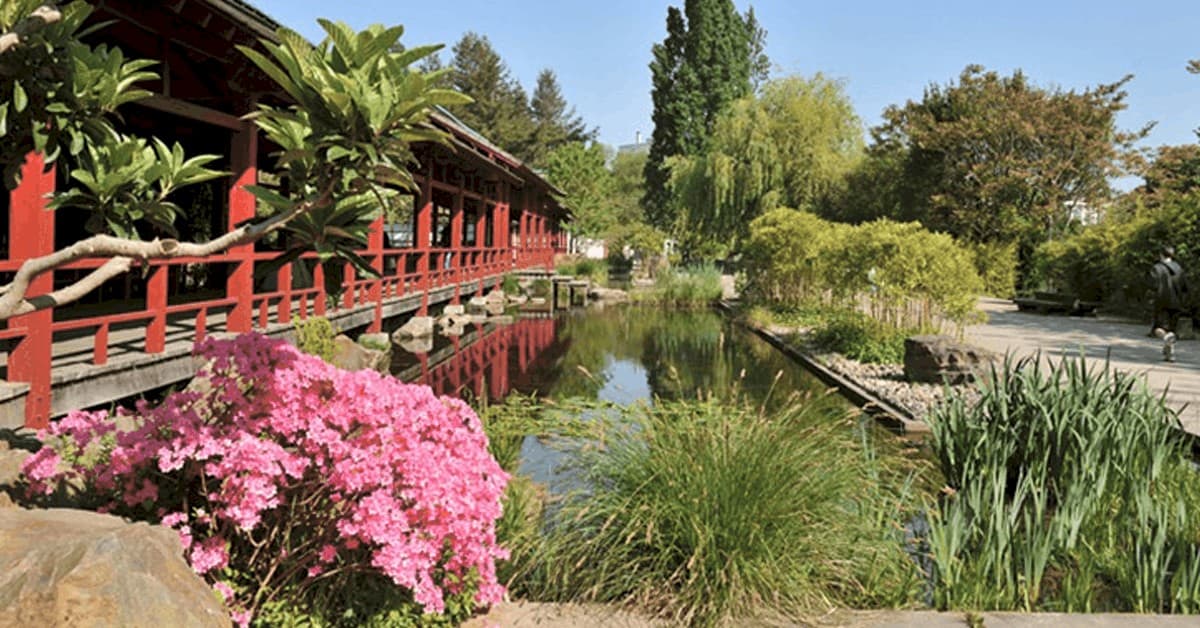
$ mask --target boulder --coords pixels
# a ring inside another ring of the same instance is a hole
[[[443,316],[454,316],[466,314],[466,307],[460,304],[447,304],[442,311]]]
[[[629,294],[625,291],[617,289],[611,289],[599,287],[593,287],[588,294],[590,298],[598,301],[610,303],[625,303],[630,301]]]
[[[392,343],[401,344],[408,339],[431,337],[434,333],[434,318],[426,316],[414,316],[401,327],[394,332],[392,336]]]
[[[389,372],[391,363],[390,352],[368,348],[344,335],[339,335],[334,340],[334,352],[331,363],[339,368],[349,371],[374,370],[385,374]]]
[[[370,349],[381,351],[389,351],[392,344],[389,336],[385,333],[364,333],[358,337],[357,342],[361,345]]]
[[[905,340],[904,372],[907,379],[912,382],[931,383],[956,385],[970,382],[987,372],[991,365],[996,362],[997,356],[991,352],[960,342],[949,336],[938,335],[912,337]]]
[[[407,352],[414,354],[426,354],[432,351],[434,346],[434,340],[432,336],[426,336],[418,338],[412,338],[399,343],[400,348]]]
[[[466,324],[458,324],[456,325],[447,325],[442,327],[442,335],[446,337],[460,337],[465,334],[466,328]]]
[[[489,302],[485,297],[473,297],[468,302],[466,306],[466,313],[473,315],[487,315]]]
[[[464,326],[471,324],[472,319],[464,313],[457,313],[453,314],[445,314],[437,320],[437,326],[442,329],[466,327]]]
[[[16,507],[13,498],[18,496],[17,492],[22,466],[31,453],[21,449],[11,449],[6,441],[0,440],[0,509]]]
[[[521,295],[508,295],[507,299],[510,304],[519,306],[524,304],[528,302],[528,297]]]
[[[158,628],[165,626],[230,626],[231,622],[216,593],[185,563],[178,534],[167,528],[140,523],[129,524],[116,517],[78,510],[38,510],[0,509],[0,598],[4,603],[4,619],[14,626],[120,626]]]

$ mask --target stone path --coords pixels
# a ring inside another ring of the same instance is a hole
[[[980,306],[989,316],[988,323],[969,327],[966,332],[967,341],[996,352],[1024,356],[1041,352],[1044,358],[1055,359],[1065,356],[1085,355],[1091,364],[1102,365],[1107,356],[1113,366],[1124,372],[1144,375],[1149,386],[1160,393],[1166,390],[1168,402],[1181,410],[1184,429],[1200,436],[1200,340],[1180,340],[1176,346],[1177,359],[1175,363],[1164,362],[1161,355],[1162,341],[1147,336],[1148,324],[1102,315],[1095,317],[1072,317],[1021,312],[1008,300],[982,299]]]
[[[1180,628],[1197,626],[1200,622],[1196,617],[1159,615],[1023,613],[980,613],[974,616],[975,624],[969,621],[968,614],[962,612],[908,611],[835,611],[829,615],[811,619],[808,623],[776,622],[741,622],[737,625],[758,628],[789,626],[821,628],[966,628],[970,626],[993,628],[1135,628],[1142,626],[1157,628]],[[609,606],[512,602],[496,606],[489,615],[469,620],[462,628],[658,628],[670,625],[662,622],[649,620],[632,613]]]

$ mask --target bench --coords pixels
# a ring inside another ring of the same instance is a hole
[[[1099,302],[1083,301],[1072,295],[1042,292],[1036,292],[1034,297],[1019,297],[1013,299],[1019,310],[1048,314],[1065,314],[1073,316],[1086,316],[1093,315],[1100,304]]]

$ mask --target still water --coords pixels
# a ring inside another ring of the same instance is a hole
[[[740,396],[746,402],[774,408],[796,395],[823,395],[827,390],[816,378],[761,339],[712,310],[676,311],[649,307],[629,306],[585,309],[539,318],[517,318],[511,325],[479,326],[458,339],[440,338],[422,354],[399,353],[392,370],[404,380],[430,385],[440,394],[498,400],[514,392],[558,399],[578,398],[622,404],[712,394],[718,397]],[[522,471],[552,486],[563,482],[554,472],[561,456],[531,437],[522,449]]]

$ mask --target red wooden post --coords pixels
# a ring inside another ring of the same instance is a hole
[[[314,316],[325,316],[327,309],[327,296],[325,292],[324,273],[324,266],[318,263],[313,271],[314,285],[316,291],[316,295],[314,299]]]
[[[278,304],[277,315],[278,322],[282,324],[287,324],[291,322],[292,297],[292,264],[286,264],[277,272],[277,286],[282,295]]]
[[[245,121],[241,130],[234,133],[231,149],[231,168],[234,178],[229,194],[229,211],[228,228],[232,230],[240,223],[254,218],[256,214],[256,198],[242,186],[257,184],[257,128],[253,122]],[[254,243],[231,248],[229,254],[235,261],[235,268],[227,280],[227,298],[237,299],[227,318],[226,327],[229,332],[250,332],[253,323]]]
[[[152,315],[146,331],[145,348],[146,353],[153,354],[162,353],[165,349],[167,294],[168,267],[164,265],[152,266],[146,289],[146,308]]]
[[[381,276],[372,282],[369,294],[369,299],[375,306],[375,315],[372,322],[368,328],[368,333],[380,333],[382,329],[382,303],[384,296],[383,290],[384,252],[384,217],[381,209],[380,216],[371,224],[368,240],[368,252],[372,257],[370,261],[372,268]]]
[[[261,300],[259,305],[258,328],[265,331],[269,325],[270,299],[264,296]]]
[[[11,192],[9,224],[9,257],[13,260],[22,260],[54,253],[55,213],[47,210],[47,195],[55,190],[55,171],[53,167],[47,169],[43,157],[38,154],[29,154],[22,169],[20,185]],[[10,352],[8,363],[8,381],[29,383],[29,389],[25,409],[25,426],[38,430],[49,425],[52,394],[51,387],[53,309],[47,309],[10,319],[9,327],[26,327],[26,335],[19,340]],[[34,296],[51,292],[54,286],[53,273],[49,272],[33,280],[27,294]]]
[[[195,324],[195,342],[202,342],[206,336],[207,330],[207,307],[202,307],[198,312]]]
[[[428,316],[429,292],[431,288],[430,277],[430,250],[433,226],[433,199],[432,190],[433,172],[432,161],[426,167],[426,174],[421,183],[421,195],[414,212],[413,246],[417,253],[417,274],[416,281],[423,291],[422,302],[418,315],[423,316]]]
[[[108,352],[109,323],[105,321],[96,329],[94,340],[94,348],[93,363],[98,366],[107,364]]]
[[[356,288],[357,272],[351,264],[347,263],[343,267],[343,281],[342,306],[348,309],[355,306],[357,287]]]
[[[463,235],[464,215],[463,217],[464,195],[464,188],[460,185],[455,197],[451,215],[450,230],[451,269],[450,276],[454,284],[454,296],[451,303],[457,304],[460,302],[459,295],[464,263]]]

